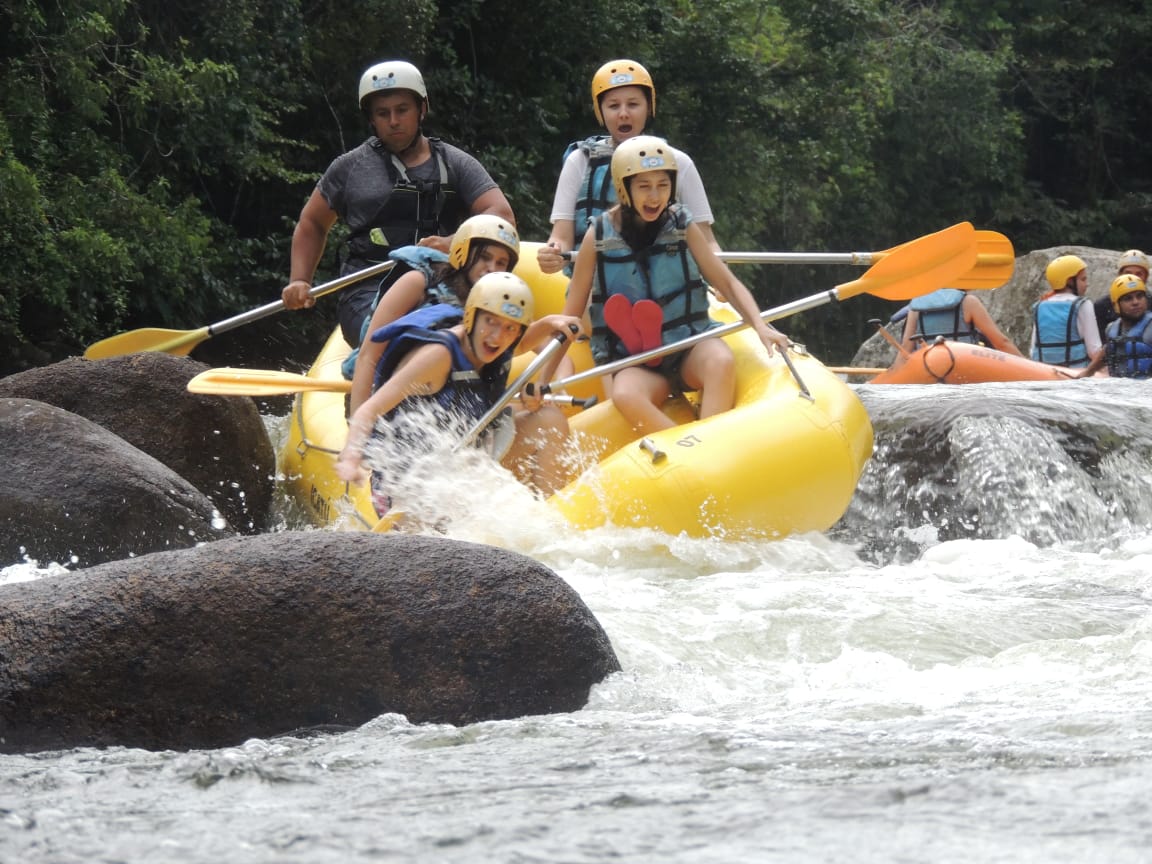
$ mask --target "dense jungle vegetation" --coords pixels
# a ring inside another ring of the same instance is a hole
[[[1040,0],[1022,4],[999,0],[712,0],[532,0],[175,0],[0,0],[0,295],[0,374],[66,357],[119,330],[147,326],[193,329],[276,299],[287,274],[289,237],[302,204],[331,158],[363,141],[368,129],[356,106],[360,71],[380,59],[407,58],[423,68],[432,98],[428,131],[475,153],[504,187],[526,239],[544,240],[551,198],[566,143],[595,131],[587,86],[593,71],[608,58],[632,56],[650,68],[658,87],[657,116],[649,129],[694,155],[712,200],[717,235],[726,250],[878,251],[964,219],[1008,234],[1019,252],[1067,243],[1120,249],[1149,246],[1152,67],[1146,61],[1152,15],[1143,2]],[[788,320],[781,327],[831,362],[844,362],[866,334],[866,319],[893,307],[866,297]],[[858,275],[844,268],[787,266],[739,269],[764,306],[796,299]],[[241,328],[231,345],[259,339],[303,363],[318,345],[333,299],[316,312],[277,315],[275,328]],[[318,280],[331,276],[333,241]]]

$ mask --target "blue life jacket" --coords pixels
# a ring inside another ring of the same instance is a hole
[[[401,276],[413,270],[419,270],[427,280],[422,305],[430,305],[444,303],[459,306],[460,302],[452,290],[442,283],[434,281],[434,266],[448,263],[448,255],[431,247],[405,246],[388,252],[388,258],[396,262],[395,266],[386,274],[379,284],[376,297],[371,304],[371,311],[375,311],[382,297]],[[342,362],[341,371],[345,379],[352,380],[359,351],[358,345]],[[361,329],[360,344],[364,340],[371,322],[371,313],[365,319]]]
[[[578,249],[585,233],[596,217],[616,204],[617,200],[610,168],[615,145],[609,136],[598,135],[570,145],[565,154],[565,160],[571,152],[578,149],[586,155],[587,163],[575,206],[574,225],[575,244],[573,251]]]
[[[452,359],[451,372],[445,386],[435,394],[409,396],[385,416],[385,420],[414,403],[432,401],[443,410],[446,422],[463,420],[474,421],[479,419],[502,397],[513,351],[512,347],[496,361],[477,371],[466,356],[457,337],[446,329],[463,321],[462,309],[448,304],[439,304],[420,308],[375,331],[371,336],[372,341],[387,343],[378,365],[372,388],[374,393],[391,376],[402,359],[411,351],[424,344],[441,344],[448,348]]]
[[[908,306],[919,313],[916,334],[929,342],[940,336],[946,339],[973,344],[983,341],[980,333],[969,325],[963,315],[962,305],[967,292],[951,288],[942,288],[926,295],[913,299]]]
[[[1152,312],[1147,312],[1140,321],[1135,324],[1123,336],[1119,334],[1121,319],[1114,321],[1107,325],[1105,345],[1108,371],[1112,377],[1144,378],[1152,377],[1152,347],[1146,339],[1145,334],[1152,335],[1147,329],[1152,321]]]
[[[707,289],[686,241],[686,231],[692,217],[682,205],[670,204],[659,233],[651,246],[635,251],[621,237],[606,214],[602,214],[595,220],[597,253],[590,309],[592,323],[591,350],[598,364],[629,355],[624,343],[605,324],[602,305],[614,294],[623,294],[632,303],[642,299],[651,299],[658,303],[663,310],[662,343],[667,345],[720,325],[709,317]]]
[[[1071,368],[1084,368],[1089,362],[1086,344],[1080,333],[1077,321],[1079,309],[1088,301],[1082,296],[1071,303],[1049,300],[1038,301],[1032,308],[1035,336],[1032,359],[1046,363]]]

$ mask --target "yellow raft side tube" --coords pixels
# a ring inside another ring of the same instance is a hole
[[[865,409],[849,388],[815,359],[793,354],[794,367],[812,397],[806,399],[783,359],[768,354],[752,330],[743,330],[725,337],[737,359],[737,395],[734,409],[703,421],[695,419],[694,409],[685,398],[671,399],[665,412],[682,425],[639,439],[610,402],[598,405],[570,419],[573,431],[592,440],[593,446],[607,454],[590,470],[549,500],[576,527],[596,527],[606,523],[655,529],[692,536],[771,537],[830,528],[845,513],[873,446],[873,431]],[[728,305],[715,305],[712,317],[725,322],[739,320]]]

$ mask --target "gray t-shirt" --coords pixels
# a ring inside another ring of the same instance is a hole
[[[393,185],[389,170],[391,159],[387,151],[371,146],[377,140],[373,137],[333,160],[316,186],[327,203],[354,234],[370,225],[391,193]],[[474,202],[487,191],[497,187],[497,183],[474,157],[454,146],[443,142],[436,142],[448,167],[449,176],[461,204],[465,219],[470,213]],[[432,181],[439,179],[438,161],[434,157],[416,166],[407,168],[409,179]],[[450,224],[442,227],[449,233],[459,226]]]

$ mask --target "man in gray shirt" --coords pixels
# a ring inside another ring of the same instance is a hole
[[[288,309],[312,307],[315,301],[307,295],[330,230],[339,218],[351,228],[340,275],[356,272],[386,259],[390,250],[417,243],[447,252],[455,229],[469,216],[488,213],[516,223],[510,205],[495,181],[475,158],[456,147],[423,135],[422,124],[429,106],[423,77],[413,64],[393,60],[371,66],[360,78],[359,101],[374,135],[330,164],[303,208],[292,239],[290,280],[281,293]],[[353,346],[359,345],[363,323],[370,313],[377,289],[375,280],[343,290],[338,301],[339,319],[344,338]]]

